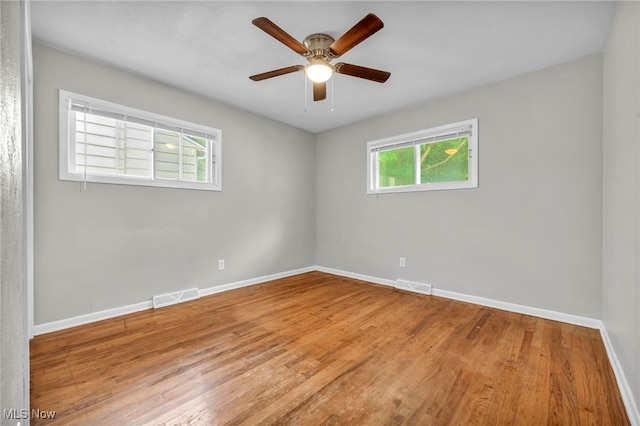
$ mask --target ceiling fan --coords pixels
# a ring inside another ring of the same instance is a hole
[[[299,71],[304,71],[306,75],[313,83],[313,101],[319,101],[326,98],[326,82],[336,73],[352,76],[376,82],[383,83],[392,75],[385,71],[340,62],[334,65],[330,64],[332,60],[341,56],[382,28],[384,24],[375,14],[370,13],[344,34],[336,40],[327,34],[315,33],[308,36],[301,43],[265,17],[256,18],[251,22],[256,26],[308,60],[307,66],[295,65],[255,75],[248,77],[255,82],[286,74]]]

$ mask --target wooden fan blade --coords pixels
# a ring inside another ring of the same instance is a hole
[[[305,55],[311,52],[300,42],[287,33],[267,18],[265,17],[259,17],[252,21],[253,24],[288,47],[301,55]]]
[[[248,77],[254,81],[259,81],[278,76],[294,72],[303,70],[305,66],[298,65],[291,66],[259,74]]]
[[[339,57],[384,27],[384,23],[374,14],[370,13],[343,35],[332,43],[329,47],[330,51],[335,57]]]
[[[346,75],[352,76],[377,82],[382,83],[387,81],[391,74],[390,72],[349,64],[343,63],[337,63],[335,66],[335,72]]]
[[[318,83],[314,82],[313,85],[313,95],[314,101],[318,101],[326,99],[326,82]]]

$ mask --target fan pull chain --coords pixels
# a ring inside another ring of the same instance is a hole
[[[303,72],[304,94],[304,111],[306,114],[307,110],[308,100],[307,79],[306,76]]]
[[[330,112],[333,113],[334,111],[334,92],[335,78],[336,80],[335,74],[331,80],[331,107]]]

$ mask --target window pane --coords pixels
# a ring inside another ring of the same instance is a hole
[[[75,154],[76,172],[106,175],[124,175],[144,177],[151,177],[151,128],[89,113],[75,112]]]
[[[415,163],[414,159],[415,151],[413,146],[378,152],[379,187],[386,187],[410,185],[415,184]]]
[[[208,182],[209,172],[208,174],[209,161],[208,161],[210,149],[208,147],[209,140],[199,137],[189,136],[195,144],[196,152],[196,176],[195,180],[199,182]]]
[[[464,137],[420,145],[421,183],[451,182],[456,181],[468,181],[468,138]]]
[[[150,178],[152,177],[152,153],[151,149],[152,143],[152,130],[150,127],[132,123],[119,121],[120,134],[118,156],[119,156],[118,173],[123,175]]]
[[[206,168],[208,163],[207,158],[206,140],[202,138],[196,137],[189,135],[183,135],[183,145],[182,168],[183,173],[182,178],[183,180],[203,182],[207,182],[207,177]]]
[[[155,155],[156,177],[162,178],[179,180],[179,160],[180,140],[178,133],[160,129],[156,129],[155,134]]]
[[[116,120],[109,119],[80,112],[75,112],[76,124],[75,145],[76,159],[76,171],[81,173],[112,174],[116,174]]]
[[[207,140],[202,138],[161,129],[156,129],[155,135],[156,157],[156,177],[161,178],[187,181],[204,182],[208,182],[208,174],[207,172],[208,160]]]

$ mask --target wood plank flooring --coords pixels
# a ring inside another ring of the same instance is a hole
[[[33,425],[97,425],[346,424],[350,425],[435,424],[536,425],[540,424],[623,425],[630,424],[598,331],[431,296],[425,296],[318,272],[313,272],[210,296],[198,300],[156,310],[150,310],[36,337],[31,344],[31,408],[57,411],[55,420],[32,419]]]

